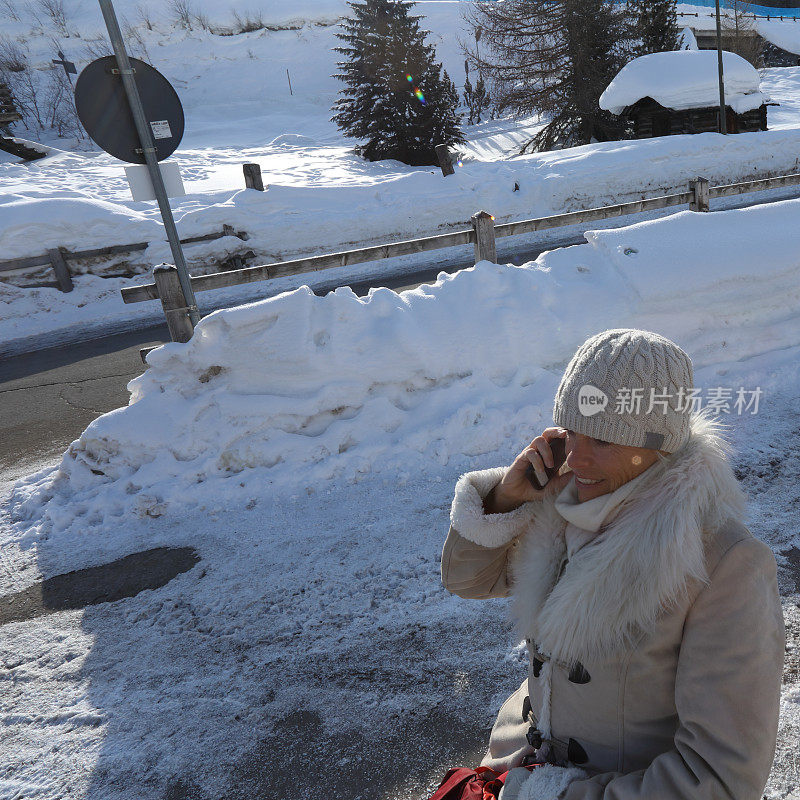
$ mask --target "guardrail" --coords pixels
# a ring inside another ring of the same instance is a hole
[[[496,261],[496,238],[511,236],[687,204],[692,211],[708,212],[710,199],[800,184],[800,173],[711,187],[705,177],[692,180],[688,191],[609,206],[495,225],[492,214],[482,211],[471,217],[472,228],[451,233],[392,243],[195,277],[190,278],[195,292],[234,286],[267,279],[423,252],[473,243],[476,263],[482,260]],[[193,330],[175,266],[161,265],[154,268],[154,283],[124,288],[120,291],[124,302],[131,303],[160,299],[173,341],[186,342],[191,338]]]
[[[78,251],[70,251],[63,247],[48,249],[47,253],[40,256],[24,257],[0,261],[0,273],[24,270],[42,266],[50,266],[54,272],[59,288],[64,292],[71,292],[74,287],[67,261],[76,259],[94,258],[132,252],[143,251],[150,245],[147,241]],[[249,238],[247,232],[237,232],[230,226],[225,225],[222,232],[201,235],[180,240],[182,244],[190,244],[214,240],[227,236],[235,236],[243,240]]]

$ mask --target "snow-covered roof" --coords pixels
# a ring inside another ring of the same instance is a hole
[[[756,29],[763,38],[786,51],[795,54],[800,55],[800,21],[786,21],[757,19],[756,22]]]
[[[633,60],[624,66],[602,94],[599,101],[600,107],[617,115],[627,107],[646,97],[650,97],[666,108],[679,110],[719,105],[719,93],[717,55],[716,50],[680,50],[644,55]],[[723,51],[723,67],[726,104],[737,113],[742,113],[759,107],[766,100],[759,90],[760,82],[758,71],[740,55]]]

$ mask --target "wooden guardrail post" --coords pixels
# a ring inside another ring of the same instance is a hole
[[[476,239],[475,238],[474,253],[475,263],[486,260],[495,263],[497,262],[495,232],[494,227],[494,217],[487,212],[481,211],[472,216],[471,220]]]
[[[188,307],[179,281],[177,268],[173,265],[167,264],[162,264],[155,267],[153,271],[158,294],[163,308],[172,341],[177,342],[187,342],[191,339],[193,332],[193,326],[188,313]]]
[[[60,248],[48,249],[48,256],[59,286],[62,292],[71,292],[74,288],[70,273],[63,253]]]
[[[443,176],[448,176],[454,174],[454,168],[452,162],[452,157],[446,144],[440,144],[435,146],[435,150]]]
[[[690,182],[690,188],[694,196],[690,204],[690,210],[700,212],[709,212],[709,181],[701,176]]]
[[[243,166],[243,171],[245,180],[246,188],[251,188],[260,191],[264,191],[264,187],[262,178],[260,165],[257,163],[245,163]]]

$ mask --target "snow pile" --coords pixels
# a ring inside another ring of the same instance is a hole
[[[68,448],[59,469],[17,489],[16,512],[25,518],[43,516],[39,533],[78,514],[82,525],[103,525],[106,515],[158,516],[216,493],[239,492],[240,473],[257,468],[260,482],[284,488],[298,479],[313,487],[336,478],[356,481],[376,468],[423,471],[450,463],[451,458],[494,452],[513,431],[543,422],[564,363],[588,335],[604,328],[623,326],[651,327],[678,341],[693,353],[698,368],[719,359],[720,347],[729,359],[745,359],[774,348],[800,344],[800,333],[785,321],[797,312],[799,263],[793,231],[800,200],[708,215],[689,212],[620,229],[587,233],[588,244],[550,252],[524,267],[481,264],[401,295],[381,288],[362,300],[345,288],[317,298],[305,287],[264,301],[214,313],[202,320],[189,344],[169,344],[149,354],[150,370],[130,383],[131,405],[100,417]]]
[[[143,214],[109,202],[74,193],[65,192],[56,197],[44,198],[13,195],[0,199],[0,251],[3,259],[40,255],[50,248],[87,249],[125,243],[145,242],[163,236],[163,226]]]
[[[602,94],[599,101],[600,107],[614,114],[621,114],[625,108],[646,97],[650,97],[666,108],[681,110],[719,105],[717,52],[704,50],[679,50],[645,55],[634,59],[624,66]],[[757,70],[743,58],[735,53],[723,52],[723,65],[726,103],[738,114],[760,107],[765,101],[760,91],[760,78]]]

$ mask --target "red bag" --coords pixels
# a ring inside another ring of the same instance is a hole
[[[477,767],[476,769],[464,768],[456,768],[449,770],[439,787],[430,800],[496,800],[503,786],[508,775],[508,771],[499,773],[487,767]],[[530,771],[540,764],[535,764],[526,766]]]

